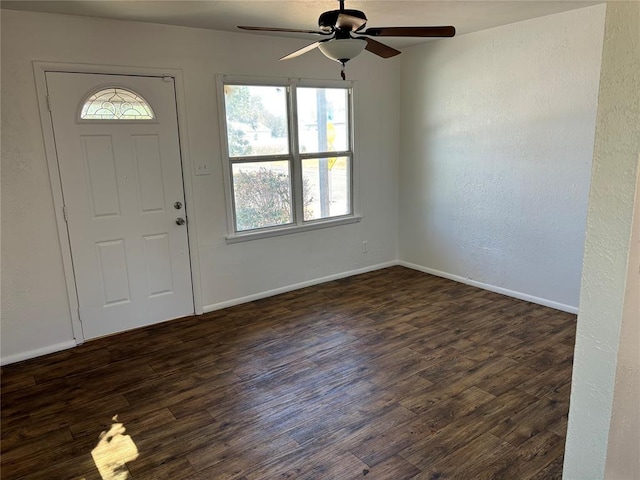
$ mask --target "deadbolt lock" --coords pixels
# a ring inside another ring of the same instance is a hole
[[[177,200],[174,204],[174,208],[178,210],[182,208],[182,202],[178,201]]]

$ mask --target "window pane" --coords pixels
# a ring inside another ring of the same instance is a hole
[[[349,151],[348,126],[348,90],[335,88],[305,88],[297,88],[297,106],[300,152],[305,153],[339,151]]]
[[[257,162],[233,164],[233,186],[235,202],[236,222],[236,231],[243,231],[279,225],[290,224],[293,220],[292,213],[290,171],[288,161],[276,161],[272,162]]]
[[[230,157],[289,154],[286,88],[278,86],[260,86],[224,85],[228,145]]]
[[[350,214],[350,161],[349,157],[307,159],[302,161],[304,220],[306,221]]]

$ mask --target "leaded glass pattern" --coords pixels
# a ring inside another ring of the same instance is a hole
[[[146,100],[134,92],[123,88],[115,87],[110,87],[99,91],[90,96],[83,105],[80,118],[88,120],[151,120],[155,118],[154,112]]]

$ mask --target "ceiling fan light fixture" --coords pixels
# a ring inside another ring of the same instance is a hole
[[[328,58],[343,64],[360,54],[365,48],[367,44],[366,40],[361,38],[349,38],[345,39],[335,39],[321,43],[319,46],[320,51]]]

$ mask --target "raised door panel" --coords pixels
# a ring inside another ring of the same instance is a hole
[[[99,268],[99,274],[104,300],[104,307],[131,302],[131,296],[128,269],[127,258],[124,239],[114,239],[116,240],[106,241],[96,243],[96,250]]]
[[[82,152],[90,205],[92,210],[92,216],[96,218],[120,215],[120,204],[117,181],[116,168],[111,135],[105,135],[97,136],[81,136],[82,146]]]
[[[147,274],[148,288],[148,297],[154,297],[160,295],[165,295],[173,293],[174,289],[174,281],[172,268],[170,258],[170,239],[167,233],[151,235],[144,236],[145,268]]]
[[[141,213],[158,212],[164,211],[165,207],[165,183],[163,173],[162,162],[159,139],[158,135],[133,135],[131,138],[132,142],[133,154],[138,182],[138,192],[140,209]]]

